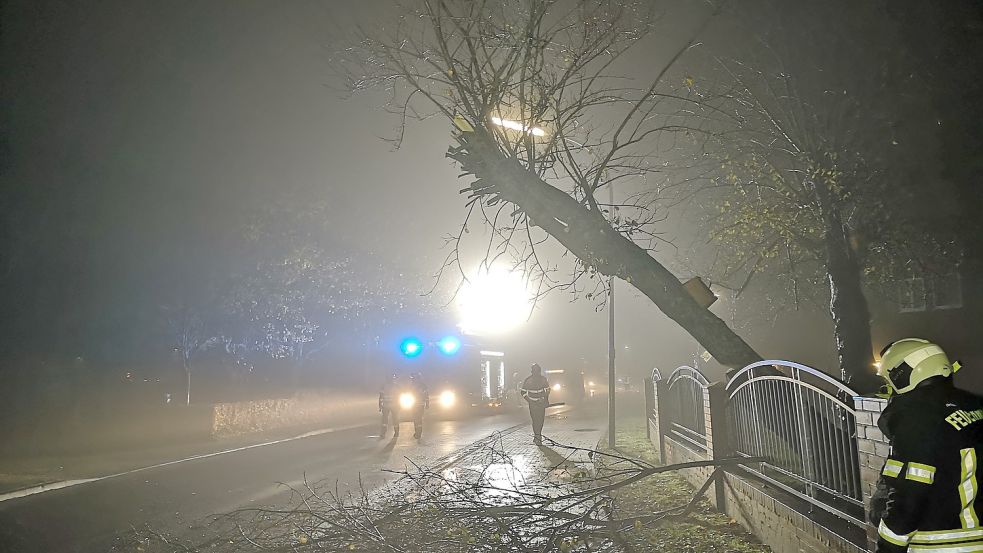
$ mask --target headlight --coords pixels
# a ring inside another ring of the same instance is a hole
[[[446,390],[441,393],[439,397],[439,402],[442,408],[449,408],[454,406],[456,402],[456,396],[454,392],[449,390]]]
[[[561,388],[561,384],[557,383],[553,385],[552,388],[555,391],[559,391]]]
[[[400,407],[404,409],[408,409],[414,406],[415,402],[415,398],[413,394],[409,393],[402,393],[399,397],[399,403]]]

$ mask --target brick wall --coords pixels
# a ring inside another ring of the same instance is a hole
[[[666,464],[672,464],[706,460],[705,456],[692,450],[681,443],[668,436],[664,439],[666,454]],[[694,488],[698,488],[702,486],[710,476],[713,471],[713,467],[700,467],[681,470],[677,472],[681,476]],[[711,503],[715,503],[713,499],[713,494],[710,494]]]
[[[767,544],[777,553],[865,553],[866,549],[855,544],[854,541],[862,541],[862,536],[856,527],[844,528],[842,521],[813,507],[810,513],[810,505],[795,497],[734,473],[728,473],[725,480],[726,504],[724,511]],[[847,538],[840,533],[854,533]]]
[[[890,451],[889,443],[877,426],[878,419],[886,404],[885,400],[858,397],[853,399],[856,412],[857,438],[859,453],[861,482],[866,512],[869,507],[869,502],[881,470]],[[877,538],[877,530],[875,526],[868,524],[867,529],[868,548],[872,550]]]

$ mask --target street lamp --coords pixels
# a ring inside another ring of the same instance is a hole
[[[615,398],[616,380],[615,304],[615,277],[613,273],[608,279],[609,309],[608,357],[609,361],[608,388],[609,392],[608,411],[608,446],[613,449],[616,444],[616,427],[615,423],[616,411],[616,402]],[[613,185],[609,183],[609,204],[611,210],[615,210]],[[562,138],[566,142],[570,142],[577,146],[588,150],[593,157],[594,152],[587,146],[567,138]]]

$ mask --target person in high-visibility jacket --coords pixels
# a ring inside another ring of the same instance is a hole
[[[525,379],[520,388],[520,394],[527,401],[532,422],[535,445],[542,445],[542,431],[545,420],[545,411],[549,404],[550,384],[542,372],[542,368],[537,364],[532,364],[530,376]]]
[[[871,502],[870,522],[878,526],[877,553],[912,551],[946,553],[983,552],[983,527],[980,523],[983,502],[980,498],[978,482],[978,456],[983,450],[983,398],[955,388],[951,377],[959,368],[938,345],[922,339],[908,338],[893,342],[881,352],[878,373],[885,381],[889,400],[877,424],[891,443],[890,455],[883,466],[877,489]]]

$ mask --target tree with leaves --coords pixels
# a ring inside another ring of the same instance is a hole
[[[783,304],[798,303],[802,296],[827,297],[843,379],[864,392],[879,385],[873,372],[870,321],[864,280],[894,279],[900,265],[914,259],[953,259],[953,236],[920,212],[932,201],[923,195],[924,183],[932,178],[933,145],[923,137],[932,127],[932,114],[916,104],[923,88],[912,75],[906,58],[898,52],[899,34],[881,3],[874,1],[852,2],[835,0],[809,6],[762,0],[744,4],[732,18],[742,21],[725,35],[747,37],[726,42],[727,57],[711,54],[709,62],[717,69],[702,80],[708,88],[692,92],[703,98],[710,98],[728,117],[721,119],[721,129],[703,147],[720,166],[710,176],[680,190],[687,198],[696,196],[710,241],[720,247],[713,273],[741,294],[757,274],[766,271],[789,281]],[[826,294],[816,285],[826,280]]]
[[[252,354],[286,364],[295,383],[311,359],[323,352],[341,336],[350,338],[371,332],[373,337],[391,318],[406,310],[423,315],[431,302],[424,295],[424,282],[379,262],[368,252],[355,252],[339,240],[332,227],[329,206],[324,202],[298,198],[284,198],[252,211],[244,224],[234,251],[235,266],[225,281],[222,294],[223,321],[221,335],[227,349],[241,364],[251,364],[247,358]]]

